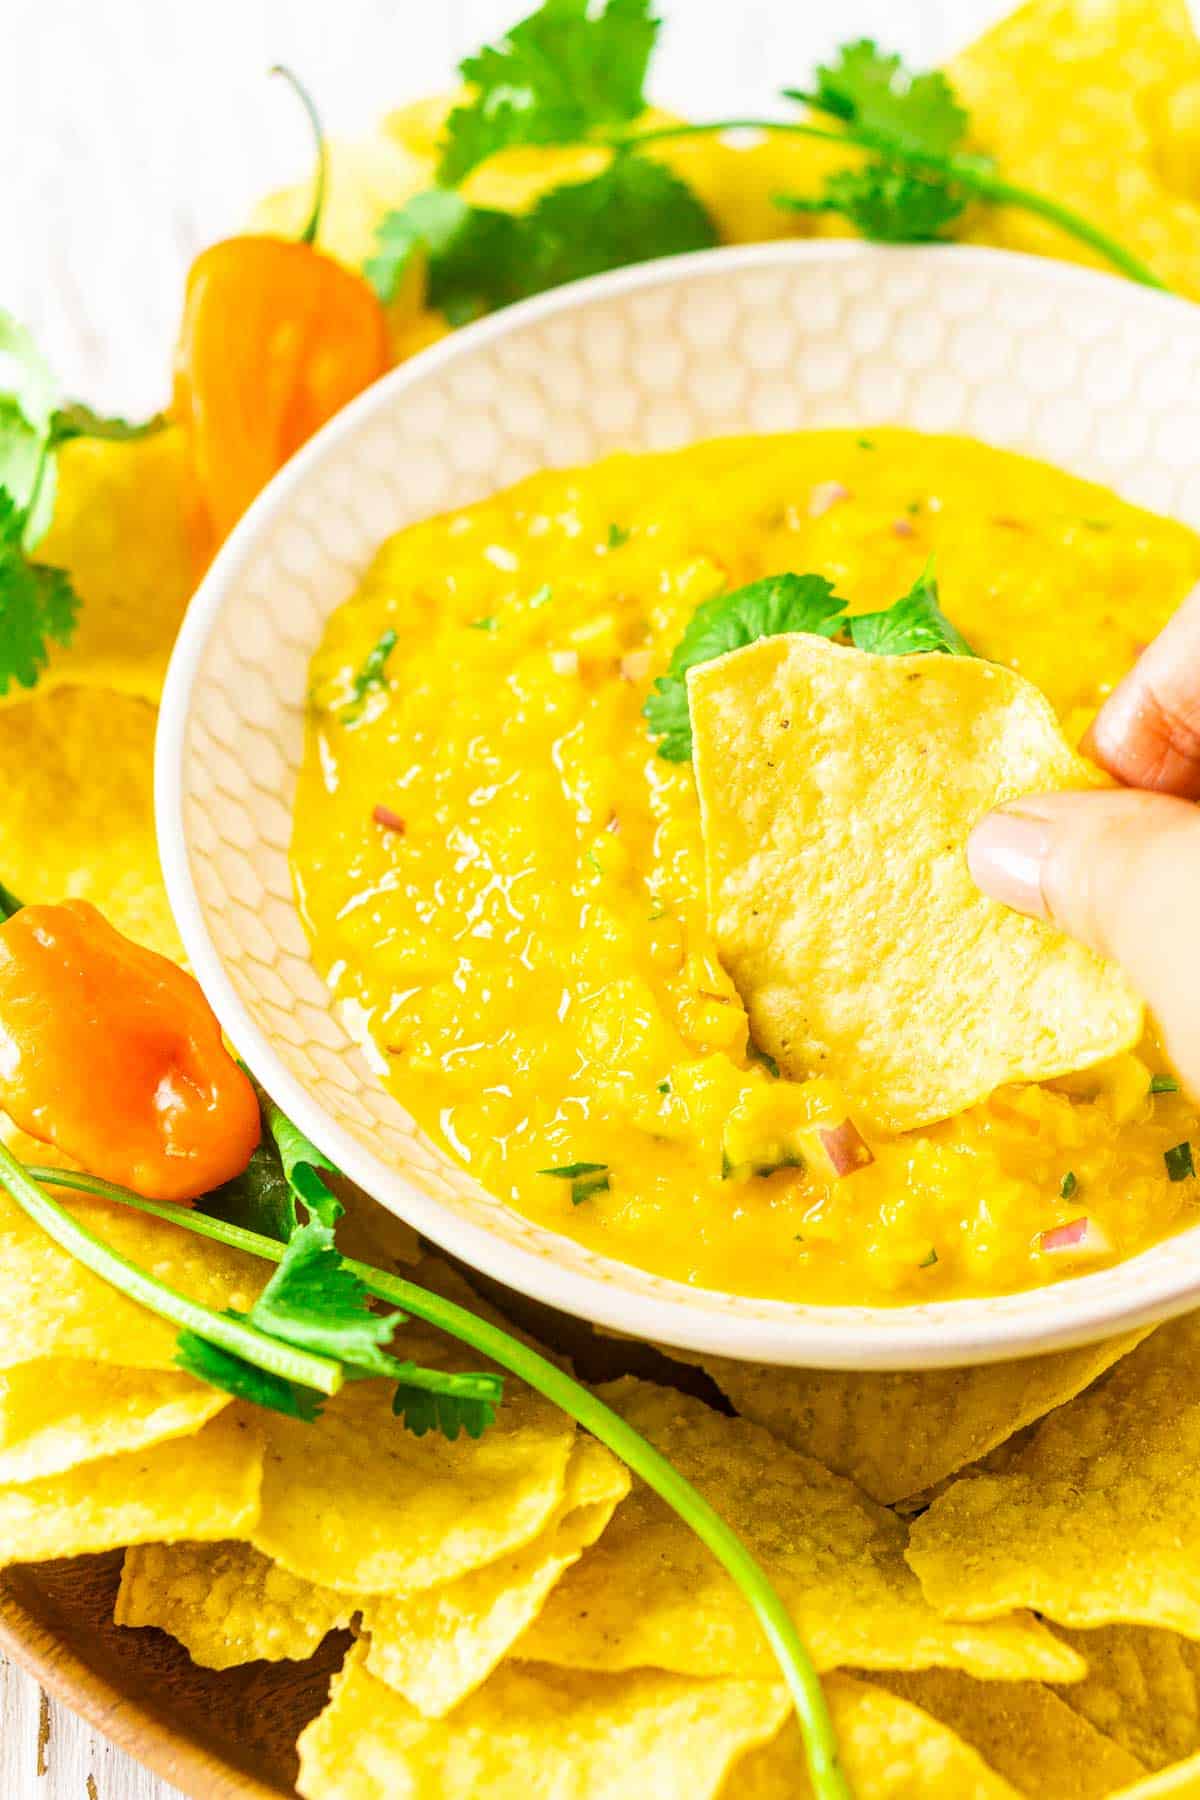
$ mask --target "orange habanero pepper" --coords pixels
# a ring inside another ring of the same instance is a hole
[[[224,538],[271,477],[315,431],[389,368],[391,360],[385,311],[366,279],[315,248],[325,182],[325,144],[314,107],[300,84],[285,70],[313,121],[318,151],[317,189],[312,216],[299,242],[246,233],[220,242],[201,253],[190,270],[175,368],[173,411],[189,441],[196,497],[215,544]]]
[[[71,899],[59,905],[25,905],[0,926],[0,1103],[22,1130],[53,1144],[93,1174],[157,1200],[190,1201],[243,1171],[260,1137],[260,1112],[252,1084],[222,1043],[220,1028],[197,981],[173,962],[123,937],[90,902]]]

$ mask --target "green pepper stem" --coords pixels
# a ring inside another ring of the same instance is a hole
[[[38,1180],[0,1143],[0,1183],[13,1199],[57,1244],[99,1277],[167,1321],[281,1378],[332,1396],[343,1384],[342,1367],[334,1360],[286,1345],[250,1325],[188,1299],[144,1271],[81,1224],[38,1185]],[[65,1171],[39,1171],[40,1178],[64,1186],[82,1186]],[[159,1216],[183,1223],[183,1208],[164,1205],[156,1208]],[[124,1192],[104,1182],[83,1191],[102,1191],[107,1199]]]
[[[864,149],[895,163],[942,174],[985,200],[1020,207],[1047,220],[1106,259],[1115,269],[1141,284],[1168,292],[1167,285],[1144,263],[1117,240],[1072,209],[1023,186],[1003,180],[979,160],[965,156],[941,156],[896,149],[848,126],[836,130],[805,122],[736,118],[696,124],[660,127],[644,132],[626,133],[608,140],[616,147],[635,147],[663,141],[738,130],[748,130],[806,137],[836,145]]]
[[[288,66],[277,64],[270,69],[269,74],[283,77],[298,97],[307,115],[314,136],[316,151],[316,170],[313,202],[307,223],[298,241],[308,245],[315,244],[323,211],[328,175],[328,158],[326,138],[315,103],[306,87]]]
[[[696,1534],[729,1573],[753,1609],[775,1655],[791,1694],[805,1748],[815,1800],[854,1800],[839,1758],[836,1736],[818,1675],[788,1610],[767,1575],[725,1520],[655,1447],[593,1393],[532,1348],[464,1308],[409,1281],[348,1258],[345,1266],[360,1278],[371,1293],[426,1321],[484,1354],[552,1401],[604,1444],[667,1503]],[[108,1183],[70,1171],[30,1169],[30,1174],[125,1204],[233,1248],[279,1263],[286,1249],[280,1242],[209,1216],[142,1199]]]

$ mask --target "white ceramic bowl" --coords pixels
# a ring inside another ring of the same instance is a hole
[[[683,1286],[603,1258],[518,1216],[427,1140],[379,1083],[336,1012],[311,960],[289,879],[290,808],[301,754],[307,666],[327,615],[350,594],[380,540],[413,520],[473,501],[544,466],[587,462],[615,448],[656,449],[728,433],[887,423],[966,434],[1046,459],[1200,528],[1200,309],[1063,264],[974,248],[887,249],[826,241],[714,251],[623,271],[533,300],[465,330],[385,378],[334,421],[271,483],[223,549],[191,607],[170,668],[159,731],[156,777],[159,841],[170,896],[190,959],[231,1039],[280,1103],[347,1174],[431,1239],[509,1286],[616,1330],[731,1356],[814,1366],[877,1368],[933,1366],[1001,1358],[1084,1341],[1192,1305],[1200,1293],[1200,1226],[1114,1269],[1015,1296],[887,1308],[783,1305]]]

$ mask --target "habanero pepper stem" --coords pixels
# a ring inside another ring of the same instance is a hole
[[[317,163],[312,208],[306,225],[297,241],[310,246],[315,244],[323,211],[328,175],[328,154],[325,136],[315,104],[308,90],[289,67],[277,63],[269,70],[270,76],[280,76],[287,82],[299,100],[307,116],[315,142]]]
[[[613,149],[624,150],[654,143],[724,132],[746,130],[807,137],[836,145],[859,148],[882,155],[897,164],[944,175],[980,198],[1021,208],[1042,217],[1104,257],[1116,269],[1138,283],[1166,292],[1171,291],[1152,269],[1111,236],[1077,212],[1031,189],[1003,180],[980,160],[967,156],[942,156],[895,148],[849,126],[838,130],[799,121],[734,118],[695,124],[659,127],[645,132],[626,133],[606,139]],[[792,95],[813,104],[812,96]]]
[[[198,549],[202,561],[225,538],[266,483],[313,434],[391,366],[388,317],[366,278],[316,245],[324,189],[326,149],[311,99],[292,77],[318,135],[318,175],[313,209],[299,241],[253,232],[227,238],[200,252],[189,273],[176,356],[171,414],[182,428],[188,449]]]
[[[286,1345],[250,1325],[192,1301],[151,1276],[80,1223],[40,1187],[36,1178],[0,1143],[0,1184],[12,1198],[56,1243],[95,1274],[165,1320],[281,1378],[332,1396],[343,1385],[343,1369],[337,1361]],[[81,1186],[67,1171],[48,1170],[39,1177],[64,1186]],[[181,1209],[169,1205],[153,1206],[158,1215],[181,1222]],[[110,1184],[93,1182],[86,1191],[104,1190],[109,1196]]]
[[[527,1345],[459,1305],[403,1279],[347,1257],[344,1264],[376,1296],[433,1325],[492,1359],[557,1405],[607,1447],[667,1503],[696,1534],[728,1572],[755,1613],[777,1659],[790,1692],[804,1743],[814,1800],[854,1800],[840,1761],[836,1736],[818,1676],[790,1614],[766,1574],[725,1520],[655,1447],[592,1392]],[[173,1223],[196,1234],[278,1264],[287,1248],[280,1242],[212,1217],[145,1200],[101,1180],[74,1172],[32,1168],[21,1173],[101,1196]]]

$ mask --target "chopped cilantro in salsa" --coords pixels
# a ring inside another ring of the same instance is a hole
[[[1185,1141],[1164,1152],[1164,1161],[1169,1179],[1173,1182],[1179,1182],[1195,1176],[1192,1147],[1189,1141]]]

